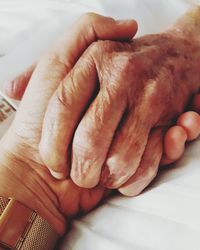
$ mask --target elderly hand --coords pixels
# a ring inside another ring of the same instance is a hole
[[[162,34],[145,36],[135,40],[131,43],[123,43],[106,41],[93,44],[81,57],[63,82],[59,86],[52,97],[45,116],[40,147],[40,152],[46,165],[56,171],[66,175],[71,162],[71,177],[76,184],[88,188],[96,186],[99,182],[109,188],[119,188],[120,192],[127,195],[135,195],[142,191],[156,175],[163,151],[163,140],[164,132],[172,123],[175,118],[183,112],[191,96],[198,92],[200,84],[200,74],[199,67],[200,57],[199,53],[200,49],[199,41],[187,33],[187,25],[177,31],[171,30]],[[193,138],[182,129],[183,141]],[[195,138],[199,132],[199,117],[196,113],[197,126]],[[196,33],[196,24],[190,24],[190,30]],[[74,134],[71,156],[71,140]],[[187,24],[189,17],[183,19]]]
[[[98,39],[109,39],[130,40],[136,31],[137,26],[135,21],[116,21],[112,19],[93,14],[85,14],[70,31],[60,39],[53,49],[46,54],[38,64],[30,81],[13,123],[5,135],[0,142],[0,158],[1,162],[0,171],[0,195],[14,198],[36,211],[50,223],[60,234],[63,233],[65,221],[63,215],[72,216],[79,212],[87,212],[99,203],[102,198],[107,192],[105,188],[98,186],[90,190],[77,187],[71,180],[67,179],[61,181],[53,178],[40,156],[39,151],[39,145],[44,117],[49,100],[53,93],[61,83],[66,81],[67,75],[85,49],[94,41]]]
[[[200,81],[199,65],[200,61],[200,47],[194,43],[189,43],[178,35],[165,33],[158,35],[145,36],[130,43],[123,43],[106,41],[93,44],[78,61],[64,82],[60,85],[51,99],[45,117],[40,147],[40,151],[46,164],[50,167],[55,153],[58,159],[62,159],[63,151],[60,156],[60,147],[66,144],[69,149],[65,135],[71,131],[70,123],[75,121],[77,125],[76,110],[86,110],[75,132],[72,145],[72,156],[71,177],[76,184],[88,188],[96,186],[99,182],[109,188],[118,188],[123,194],[132,195],[142,190],[156,175],[163,151],[163,138],[165,129],[172,124],[173,119],[182,113],[191,96],[198,92]],[[89,99],[87,92],[97,93],[94,99]],[[80,94],[75,96],[71,95],[72,91]],[[55,147],[51,148],[53,142]]]

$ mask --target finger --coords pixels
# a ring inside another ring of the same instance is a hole
[[[169,164],[179,159],[182,155],[185,149],[185,143],[187,139],[187,135],[186,131],[183,127],[175,125],[170,128],[169,128],[164,137],[164,155],[161,161],[161,165],[164,165]]]
[[[187,140],[190,141],[196,139],[200,134],[200,115],[197,113],[193,111],[189,111],[184,113],[178,118],[177,122],[177,126],[178,125],[184,128],[187,134]]]
[[[63,211],[63,213],[67,215],[67,218],[70,218],[81,214],[89,212],[92,209],[103,199],[101,198],[105,198],[110,194],[110,190],[105,189],[99,185],[92,189],[85,189],[78,187],[71,179],[63,180],[65,181],[56,180],[55,177],[53,183],[51,183],[51,185],[56,192],[60,198],[59,199],[61,203],[61,211]]]
[[[25,122],[35,124],[35,117],[32,110],[34,105],[34,114],[37,114],[38,120],[43,121],[47,105],[49,100],[60,83],[65,77],[68,72],[69,72],[83,52],[88,46],[90,44],[96,40],[101,39],[129,39],[134,35],[137,29],[137,25],[135,21],[132,20],[123,22],[118,22],[113,19],[90,13],[91,14],[85,14],[74,26],[74,27],[67,31],[51,50],[42,57],[35,70],[31,78],[30,83],[27,88],[20,106],[18,110],[18,116],[15,122],[27,121]],[[24,136],[30,135],[31,131],[27,131],[24,128]],[[38,135],[42,131],[39,129],[40,124],[37,125]]]
[[[69,28],[66,32],[58,41],[55,45],[54,50],[55,48],[55,53],[58,57],[60,61],[66,62],[65,64],[71,67],[74,63],[79,57],[86,48],[93,42],[99,40],[130,40],[134,36],[137,31],[137,24],[135,20],[114,20],[113,18],[107,17],[93,13],[86,13],[76,22],[69,34]],[[68,44],[68,46],[65,45]]]
[[[110,87],[108,88],[104,87],[99,93],[98,95],[79,124],[78,128],[76,130],[73,141],[72,153],[72,159],[71,178],[78,186],[87,188],[91,188],[97,185],[100,179],[101,169],[104,162],[114,135],[116,129],[120,121],[125,109],[126,105],[126,97],[123,98],[122,94],[120,93],[115,94],[115,91]]]
[[[34,70],[36,66],[35,64],[30,67],[24,72],[18,76],[14,79],[10,81],[5,84],[5,91],[7,95],[11,98],[15,99],[16,100],[21,100],[31,77]]]
[[[40,146],[40,152],[44,162],[49,168],[52,174],[56,178],[61,179],[66,177],[68,160],[67,156],[68,152],[68,148],[75,129],[80,118],[94,91],[96,80],[96,75],[92,61],[88,62],[85,62],[86,73],[81,69],[82,65],[74,71],[63,82],[54,95],[50,103],[44,122],[43,131]],[[116,21],[112,18],[108,18],[95,14],[90,13],[84,16],[77,24],[73,30],[71,36],[63,36],[60,42],[59,40],[60,46],[55,47],[60,49],[56,52],[61,61],[65,61],[65,64],[69,70],[83,51],[85,49],[94,41],[98,39],[130,39],[136,33],[137,26],[135,21]],[[67,43],[68,45],[66,50],[65,48]],[[49,134],[48,130],[51,131]]]
[[[95,66],[92,57],[82,56],[72,70],[62,82],[57,89],[50,101],[44,118],[41,140],[39,146],[41,157],[53,176],[58,179],[64,179],[68,174],[69,156],[68,158],[69,149],[74,131],[82,115],[95,91],[97,79],[97,75]]]
[[[108,188],[118,188],[123,184],[133,175],[137,168],[139,164],[145,148],[147,141],[150,128],[149,127],[140,114],[140,111],[136,114],[130,115],[124,123],[122,123],[122,127],[116,134],[111,146],[103,171],[102,170],[101,183],[102,185]]]
[[[121,187],[119,188],[119,192],[127,196],[135,196],[142,192],[143,189],[147,187],[154,178],[156,176],[161,158],[163,150],[163,133],[162,129],[158,128],[156,128],[150,133],[146,147],[140,164],[137,170],[133,176]],[[133,153],[134,155],[134,150]]]
[[[196,94],[198,95],[195,95],[192,101],[191,107],[191,111],[192,110],[198,113],[199,115],[200,113],[200,94]]]
[[[55,46],[55,57],[58,56],[62,61],[64,60],[70,69],[74,63],[86,48],[94,41],[100,39],[120,39],[124,40],[127,39],[131,39],[135,34],[137,30],[137,23],[133,20],[115,21],[114,19],[106,17],[92,13],[89,13],[82,16],[75,26],[70,34],[69,30],[65,33]],[[10,97],[17,100],[21,100],[34,70],[37,65],[32,65],[31,67],[11,81],[5,84],[5,88],[6,94]],[[68,46],[65,45],[68,44]]]

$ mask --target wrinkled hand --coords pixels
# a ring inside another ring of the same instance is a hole
[[[189,35],[183,28],[181,31],[171,30],[162,34],[145,36],[135,40],[131,43],[124,43],[105,41],[100,41],[93,44],[78,61],[66,78],[59,86],[52,97],[45,115],[44,123],[40,145],[40,152],[46,165],[59,173],[67,175],[67,171],[71,165],[71,177],[77,185],[88,188],[96,186],[99,182],[107,188],[118,188],[121,193],[128,195],[136,195],[147,186],[156,175],[163,151],[163,138],[165,130],[172,124],[174,119],[183,112],[190,98],[199,91],[200,75],[199,67],[200,59],[200,48],[199,41]],[[71,140],[76,127],[75,132],[71,149]]]
[[[87,14],[79,20],[75,26],[61,38],[51,51],[50,51],[41,59],[36,68],[27,88],[13,123],[5,135],[0,142],[0,158],[1,162],[0,171],[0,195],[2,196],[15,198],[39,213],[43,217],[60,233],[63,233],[65,221],[63,215],[71,216],[81,211],[84,212],[88,211],[98,204],[107,191],[103,187],[97,186],[90,190],[77,187],[71,180],[67,179],[60,181],[53,178],[40,156],[38,148],[40,140],[43,121],[47,106],[50,98],[61,82],[65,82],[68,73],[86,48],[94,41],[98,39],[109,39],[130,40],[135,33],[137,28],[135,21],[116,21],[112,19],[93,14]]]

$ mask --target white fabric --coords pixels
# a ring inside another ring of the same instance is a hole
[[[200,242],[199,238],[200,232],[200,139],[189,145],[183,158],[172,167],[163,170],[149,188],[140,196],[133,198],[128,198],[119,196],[108,200],[101,206],[80,220],[75,220],[69,233],[64,240],[61,249],[74,250],[127,250],[131,249],[138,250],[189,250],[200,250]],[[18,73],[38,57],[50,41],[70,23],[84,12],[93,11],[118,18],[128,18],[133,17],[139,21],[139,35],[146,33],[158,32],[166,28],[192,4],[200,1],[168,0],[98,0],[83,0],[77,1],[51,0],[38,1],[0,0],[0,54],[8,54],[0,59],[0,81],[2,82]]]

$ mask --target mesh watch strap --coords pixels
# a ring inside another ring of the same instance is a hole
[[[58,235],[52,227],[42,218],[34,212],[17,201],[11,199],[11,200],[1,197],[0,198],[0,249],[31,250],[49,250],[54,249],[56,242],[58,238]]]

